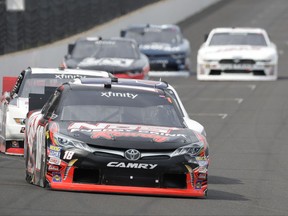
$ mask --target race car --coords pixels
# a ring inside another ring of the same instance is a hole
[[[270,40],[266,31],[260,28],[241,28],[215,28],[208,34],[207,38],[198,51],[197,60],[197,79],[200,80],[266,80],[276,80],[278,75],[278,57],[276,45]]]
[[[187,117],[174,90],[168,84],[163,82],[114,78],[110,79],[104,78],[100,79],[78,79],[73,82],[66,83],[57,89],[41,110],[28,112],[26,121],[25,140],[26,182],[56,190],[83,191],[95,192],[193,197],[206,197],[208,189],[209,148],[203,126]]]
[[[49,90],[45,93],[48,93],[38,100],[36,100],[29,105],[29,94],[44,94],[45,91],[51,86],[53,91],[64,82],[69,81],[77,77],[112,77],[112,75],[107,72],[101,71],[93,71],[81,70],[63,69],[37,68],[29,68],[22,71],[18,77],[3,77],[3,86],[4,92],[1,98],[0,115],[0,152],[15,155],[24,155],[24,149],[23,145],[25,125],[24,120],[29,109],[39,109],[49,97]],[[14,85],[11,89],[11,83]]]
[[[68,54],[64,58],[62,66],[69,68],[75,68],[93,70],[104,70],[109,72],[119,78],[148,79],[148,71],[150,70],[149,61],[145,55],[141,53],[135,41],[133,40],[121,38],[111,38],[103,39],[100,37],[89,37],[87,38],[82,38],[78,39],[75,43],[68,45]]]
[[[191,64],[190,61],[190,56],[191,52],[190,43],[187,39],[183,37],[181,30],[178,26],[173,24],[165,25],[149,25],[139,24],[137,25],[133,25],[121,31],[121,36],[125,38],[130,38],[134,39],[138,42],[139,46],[141,52],[148,56],[150,65],[150,70],[149,75],[154,76],[185,75],[189,76]]]

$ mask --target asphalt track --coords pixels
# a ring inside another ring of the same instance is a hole
[[[203,35],[213,27],[226,26],[242,26],[263,27],[268,31],[273,41],[277,44],[279,51],[279,80],[269,82],[197,82],[194,72],[190,78],[164,78],[175,86],[192,118],[202,123],[206,128],[210,145],[211,164],[209,171],[209,193],[207,199],[197,199],[169,197],[143,196],[52,191],[26,184],[24,177],[24,163],[23,158],[0,155],[0,215],[162,215],[284,215],[288,215],[288,166],[288,74],[288,31],[287,27],[288,13],[288,1],[284,0],[233,0],[220,3],[198,15],[192,17],[181,23],[185,36],[190,39],[194,54],[192,61],[195,67],[196,52],[203,40]]]

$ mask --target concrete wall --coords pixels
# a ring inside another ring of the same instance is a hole
[[[0,72],[1,76],[17,76],[20,72],[22,70],[28,67],[58,67],[67,51],[67,44],[73,42],[79,37],[92,36],[99,36],[106,37],[119,36],[120,30],[128,25],[138,23],[164,24],[175,23],[182,21],[191,16],[214,4],[221,0],[164,0],[159,2],[149,5],[119,18],[113,20],[82,33],[54,43],[40,47],[6,55],[0,56]]]

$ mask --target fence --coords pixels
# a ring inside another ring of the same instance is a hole
[[[53,42],[83,31],[125,14],[136,9],[160,0],[25,0],[25,11],[21,12],[15,12],[7,11],[3,0],[0,0],[0,55],[38,46]]]

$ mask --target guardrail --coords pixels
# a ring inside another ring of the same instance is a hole
[[[25,0],[25,11],[6,11],[5,1],[0,0],[0,55],[31,48],[50,43],[55,41],[89,29],[97,25],[101,24],[139,8],[160,0],[119,0],[115,1],[99,0]]]

